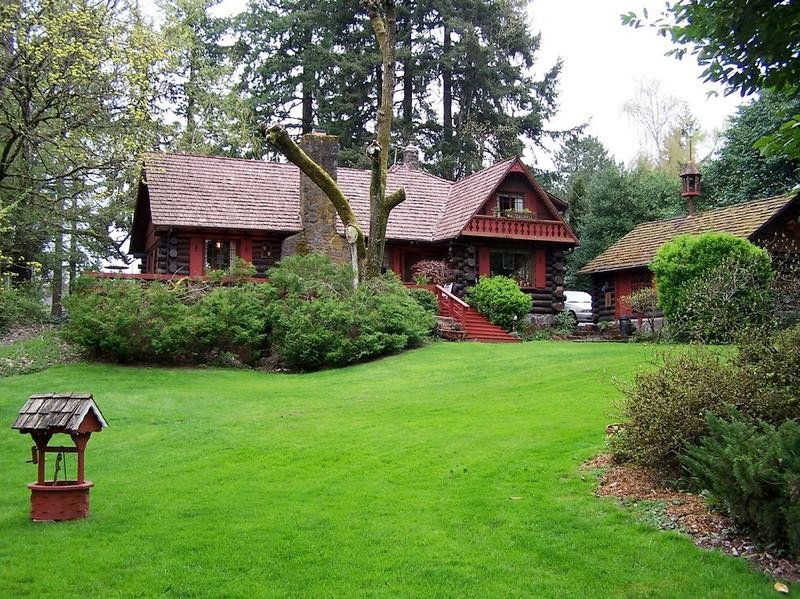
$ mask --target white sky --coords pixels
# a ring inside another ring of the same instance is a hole
[[[686,56],[681,62],[664,54],[675,46],[647,26],[637,30],[621,25],[620,14],[633,11],[640,15],[645,6],[652,19],[664,6],[663,0],[534,0],[529,8],[530,21],[535,31],[542,33],[539,60],[541,67],[552,65],[559,56],[563,59],[559,91],[559,114],[548,124],[552,129],[566,128],[588,122],[587,133],[597,136],[617,159],[627,163],[633,159],[639,148],[639,134],[622,111],[623,102],[634,96],[640,79],[654,79],[662,81],[662,91],[687,102],[703,130],[708,131],[722,128],[726,118],[734,112],[741,99],[737,94],[725,98],[720,87],[705,83],[699,78],[702,71],[693,56]],[[718,97],[708,97],[708,92],[719,91]],[[550,166],[544,158],[540,166]]]

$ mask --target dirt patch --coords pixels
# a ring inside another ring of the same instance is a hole
[[[648,519],[660,528],[680,531],[690,536],[698,546],[708,549],[718,549],[729,555],[743,558],[774,579],[791,582],[800,582],[800,562],[791,560],[775,555],[738,531],[731,520],[724,515],[710,511],[700,496],[667,488],[660,484],[655,474],[646,468],[624,464],[615,464],[609,455],[603,454],[587,462],[582,467],[588,470],[603,469],[595,495],[605,497],[614,497],[626,503],[653,501],[660,511],[658,517]]]

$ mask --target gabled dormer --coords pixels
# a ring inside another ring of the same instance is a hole
[[[472,182],[473,189],[484,191],[484,197],[461,231],[463,236],[492,237],[536,241],[547,241],[576,245],[578,240],[565,221],[559,209],[566,207],[561,201],[544,191],[519,158],[508,160],[505,168],[500,172],[493,173],[495,177],[488,194],[486,186],[482,186],[478,180]]]

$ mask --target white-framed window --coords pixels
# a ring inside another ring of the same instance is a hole
[[[524,201],[522,195],[503,194],[499,194],[497,206],[500,211],[512,211],[521,212],[524,208]]]

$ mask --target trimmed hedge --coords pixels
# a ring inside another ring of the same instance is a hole
[[[736,333],[744,327],[763,324],[769,317],[771,303],[770,286],[773,274],[769,254],[748,241],[726,233],[705,233],[700,235],[680,235],[661,247],[649,265],[654,274],[658,291],[658,303],[674,333],[703,341],[730,342]]]

